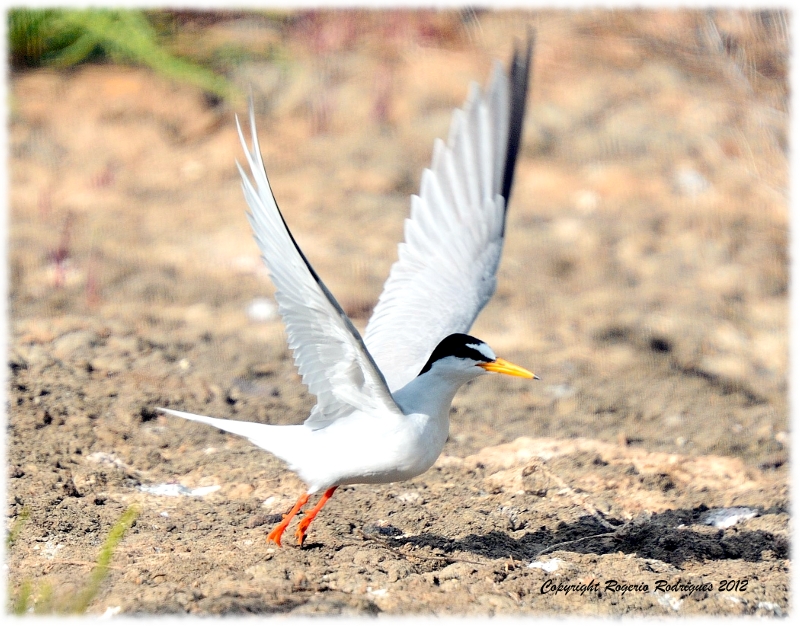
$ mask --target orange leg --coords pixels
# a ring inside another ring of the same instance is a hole
[[[327,490],[320,499],[316,506],[303,517],[299,523],[295,536],[298,540],[298,544],[302,546],[305,539],[306,531],[313,520],[333,494],[337,488],[337,485]]]
[[[281,536],[288,526],[292,519],[307,502],[309,498],[309,494],[305,494],[299,498],[294,506],[278,525],[270,532],[267,538],[267,541],[274,541],[280,548],[281,544]]]

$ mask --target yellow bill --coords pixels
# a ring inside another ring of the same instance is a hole
[[[494,362],[482,364],[478,364],[478,366],[489,372],[493,372],[531,379],[539,380],[539,378],[531,372],[519,366],[509,362],[501,358],[497,358]]]

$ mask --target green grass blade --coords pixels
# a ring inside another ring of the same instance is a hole
[[[77,64],[87,59],[100,43],[95,37],[88,33],[84,33],[73,42],[61,50],[57,53],[50,55],[48,59],[49,63],[57,67],[69,67]]]
[[[34,613],[38,615],[47,614],[52,612],[55,599],[54,589],[50,583],[45,580],[38,585],[38,597],[34,606]]]
[[[223,98],[238,96],[237,91],[228,80],[212,71],[195,63],[173,56],[160,45],[157,32],[142,10],[106,9],[50,10],[16,9],[9,12],[8,18],[12,63],[33,66],[43,62],[66,68],[84,61],[94,54],[101,54],[116,62],[142,65],[175,80],[192,84]]]
[[[82,12],[74,11],[70,17],[73,25],[78,26],[98,42],[111,58],[118,62],[132,62],[147,66],[157,72],[177,80],[190,83],[226,99],[235,92],[226,79],[198,65],[171,55],[158,45],[156,33],[143,12],[137,11],[91,9]]]
[[[29,509],[25,505],[14,523],[6,538],[6,548],[7,550],[11,548],[21,532],[22,528],[30,515]]]
[[[23,615],[27,613],[32,593],[32,584],[29,579],[25,579],[22,583],[16,597],[12,602],[11,612],[15,615]]]
[[[89,581],[83,591],[78,594],[67,612],[84,614],[88,607],[97,595],[108,572],[108,567],[113,557],[114,552],[126,532],[137,518],[139,511],[137,507],[133,506],[128,508],[114,525],[102,547],[97,560],[97,564],[93,569],[90,575]]]

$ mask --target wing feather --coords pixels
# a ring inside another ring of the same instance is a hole
[[[317,403],[305,424],[315,430],[357,410],[378,414],[388,411],[400,412],[389,391],[386,382],[371,356],[357,330],[312,267],[296,243],[276,203],[269,184],[258,144],[252,101],[250,108],[251,150],[247,145],[238,118],[236,122],[240,140],[244,149],[252,181],[237,162],[245,198],[250,209],[248,217],[263,258],[276,288],[275,297],[286,328],[287,339],[303,382],[317,398]]]
[[[431,166],[423,172],[419,195],[412,196],[410,216],[404,224],[405,241],[398,246],[398,261],[394,264],[366,330],[364,341],[392,391],[400,389],[417,375],[439,341],[451,333],[466,333],[495,290],[497,269],[502,248],[506,214],[523,124],[533,37],[530,33],[525,50],[515,50],[508,76],[497,62],[486,90],[483,94],[477,85],[472,86],[464,106],[454,112],[446,144],[436,139]]]

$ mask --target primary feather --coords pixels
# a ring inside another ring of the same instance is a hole
[[[523,121],[533,41],[530,37],[524,52],[515,51],[508,78],[500,62],[496,63],[486,91],[473,84],[464,107],[455,111],[447,143],[436,139],[431,167],[423,172],[420,193],[411,198],[411,213],[405,224],[405,241],[398,246],[398,256],[365,332],[365,343],[393,393],[415,378],[433,350],[444,337],[454,333],[466,333],[496,289],[496,273],[502,250],[508,202],[512,186]]]
[[[374,363],[357,330],[305,257],[291,234],[276,203],[267,178],[258,143],[253,108],[250,104],[250,123],[252,150],[248,149],[237,117],[237,128],[255,186],[239,165],[244,194],[251,211],[248,216],[264,261],[276,287],[275,297],[286,328],[289,347],[293,350],[295,364],[310,392],[317,397],[317,404],[305,424],[319,428],[356,410],[376,412],[384,408],[398,411],[381,373]]]

